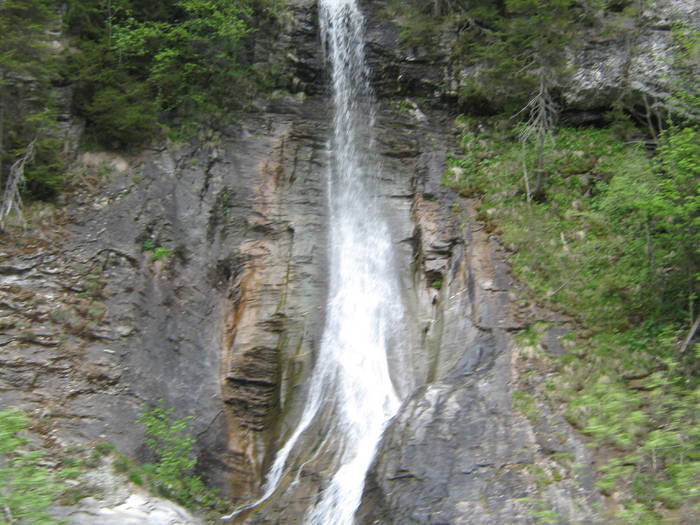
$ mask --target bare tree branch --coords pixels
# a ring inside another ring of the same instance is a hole
[[[23,226],[26,225],[22,211],[22,205],[21,190],[25,182],[25,169],[26,165],[34,160],[36,139],[35,137],[28,145],[23,155],[12,164],[5,186],[2,199],[0,202],[0,230],[5,230],[5,219],[15,210]]]
[[[698,315],[695,320],[688,333],[680,349],[680,353],[684,353],[688,348],[693,339],[695,334],[700,326],[700,315]]]
[[[552,133],[558,117],[559,109],[552,95],[553,88],[555,83],[548,68],[542,66],[536,72],[539,82],[538,91],[520,112],[529,112],[529,117],[525,126],[519,134],[519,139],[523,145],[534,139],[537,146],[537,159],[535,169],[536,178],[534,192],[530,193],[529,187],[527,188],[528,200],[532,197],[537,200],[544,199],[545,173],[544,165],[545,157],[545,147],[548,142],[553,141]],[[524,180],[528,181],[526,173]]]

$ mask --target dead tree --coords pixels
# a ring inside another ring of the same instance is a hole
[[[22,205],[21,190],[25,182],[25,169],[26,165],[34,160],[36,138],[30,142],[22,156],[15,161],[11,166],[7,177],[0,207],[0,231],[5,229],[5,222],[8,216],[14,211],[17,215],[21,223],[25,226],[25,222],[22,210]]]
[[[538,83],[538,91],[521,111],[521,113],[527,111],[529,115],[527,123],[518,136],[523,145],[533,140],[536,144],[535,185],[532,195],[533,200],[541,201],[545,199],[546,172],[545,167],[545,150],[548,142],[553,142],[553,131],[558,118],[559,108],[553,97],[553,91],[554,83],[551,74],[546,67],[540,67],[536,72]],[[526,187],[529,188],[529,182],[525,172]],[[528,189],[528,199],[530,198]]]

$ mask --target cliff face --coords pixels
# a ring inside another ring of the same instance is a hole
[[[674,55],[677,44],[673,33],[680,28],[695,31],[700,30],[700,9],[695,2],[687,0],[660,0],[662,1],[633,3],[639,13],[633,18],[623,12],[623,8],[632,2],[618,2],[619,11],[590,13],[593,19],[565,53],[566,69],[570,72],[561,88],[560,102],[564,120],[574,124],[604,120],[604,115],[616,104],[623,103],[625,107],[643,113],[650,109],[659,110],[655,103],[666,100],[673,91],[678,65]],[[457,108],[460,104],[460,91],[471,85],[480,74],[480,66],[468,63],[467,58],[452,52],[460,35],[456,27],[441,35],[440,42],[431,48],[415,47],[401,49],[398,44],[401,20],[387,22],[385,12],[386,2],[363,1],[363,7],[372,20],[369,36],[374,70],[380,91],[387,96],[402,95],[420,97]],[[500,87],[485,87],[485,101],[497,107]],[[700,73],[700,65],[695,63],[693,67],[696,75]],[[489,108],[472,107],[477,111]]]
[[[258,495],[266,467],[298,419],[320,334],[326,291],[326,147],[330,113],[313,0],[295,0],[285,26],[257,41],[255,55],[280,64],[280,84],[288,93],[259,102],[256,112],[241,116],[236,124],[191,141],[128,159],[83,156],[84,173],[53,228],[58,235],[7,238],[0,264],[3,324],[0,400],[33,412],[46,422],[45,435],[62,444],[107,438],[127,453],[143,456],[142,436],[132,422],[144,404],[162,400],[180,415],[193,415],[203,474],[235,500],[242,503]],[[442,65],[405,56],[397,47],[398,27],[382,15],[382,2],[362,2],[368,17],[368,50],[380,103],[377,132],[384,187],[381,197],[390,219],[409,319],[402,355],[391,356],[410,372],[393,378],[406,401],[386,432],[369,475],[359,517],[362,523],[530,523],[536,510],[554,510],[565,522],[592,523],[597,496],[592,486],[591,457],[563,419],[542,400],[533,399],[527,411],[513,397],[547,375],[540,352],[565,353],[566,320],[530,304],[509,276],[503,251],[475,218],[475,203],[440,186],[446,154],[454,147],[450,85],[457,80]],[[610,90],[627,88],[614,65],[623,52],[612,39],[603,47],[593,42],[576,58],[578,81],[568,94],[573,112],[602,107]],[[322,460],[307,464],[298,483],[245,519],[252,523],[295,523],[321,487]],[[653,63],[663,61],[669,45],[667,29],[649,26],[664,43],[636,56],[639,82],[650,87],[663,81]],[[547,349],[531,349],[518,335],[539,321],[545,321]],[[693,10],[682,2],[667,7]]]

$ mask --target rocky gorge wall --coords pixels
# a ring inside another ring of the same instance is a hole
[[[181,416],[192,415],[203,474],[237,503],[258,496],[266,467],[298,419],[320,335],[326,291],[325,250],[327,203],[325,180],[330,112],[314,0],[295,0],[284,24],[256,41],[255,57],[280,66],[279,87],[285,91],[262,101],[230,127],[211,131],[185,144],[171,144],[124,160],[112,155],[82,159],[84,172],[49,233],[4,238],[0,259],[1,323],[0,401],[29,410],[44,426],[35,430],[56,443],[88,443],[107,438],[128,454],[148,458],[134,420],[144,405],[161,399]],[[367,47],[380,104],[376,128],[384,201],[392,229],[409,318],[401,358],[409,372],[393,379],[406,402],[387,430],[368,478],[358,518],[361,523],[533,523],[536,511],[554,511],[565,524],[595,522],[599,498],[594,489],[590,455],[565,421],[545,400],[535,399],[537,411],[525,413],[513,397],[550,373],[540,355],[566,353],[567,320],[534,306],[508,273],[506,252],[476,219],[475,203],[440,186],[447,154],[454,149],[452,69],[399,51],[397,25],[383,15],[383,1],[361,2],[368,18]],[[239,519],[248,523],[295,523],[322,488],[323,461],[310,461],[298,479],[267,504]],[[582,115],[593,108],[582,104],[622,83],[609,67],[613,51],[592,46],[580,59],[579,78],[596,78],[571,91],[571,111]],[[532,348],[519,334],[541,321],[547,325],[546,348]]]

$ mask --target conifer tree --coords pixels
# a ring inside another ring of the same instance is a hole
[[[49,48],[48,33],[48,24],[54,15],[51,2],[47,0],[4,0],[0,4],[0,88],[0,184],[5,188],[11,166],[19,159],[36,155],[44,164],[35,172],[22,172],[39,185],[42,177],[52,177],[51,170],[55,155],[55,141],[48,132],[53,122],[49,91],[52,74],[55,68],[51,61],[53,54]],[[31,144],[35,151],[32,155],[25,155]],[[2,208],[12,207],[10,203],[4,202]]]

